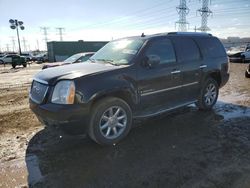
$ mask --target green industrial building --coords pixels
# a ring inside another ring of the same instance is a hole
[[[63,61],[64,60],[70,56],[76,54],[76,53],[87,52],[95,52],[97,51],[104,46],[107,42],[108,41],[84,41],[80,40],[78,41],[52,41],[47,43],[48,55],[49,62]]]

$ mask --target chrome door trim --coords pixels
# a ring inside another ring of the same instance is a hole
[[[199,69],[200,67],[200,69],[205,68],[207,68],[207,65],[200,65]]]
[[[145,96],[159,93],[171,90],[178,89],[180,88],[189,86],[198,84],[200,82],[193,82],[191,83],[190,83],[178,86],[168,88],[159,90],[152,91],[145,93],[141,93],[141,96]]]
[[[172,71],[171,74],[177,74],[182,72],[179,70],[174,70],[176,71]]]

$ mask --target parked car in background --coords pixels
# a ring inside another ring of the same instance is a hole
[[[0,58],[4,57],[6,55],[4,53],[0,53]],[[1,64],[1,63],[0,62],[0,64]]]
[[[107,44],[93,55],[87,62],[53,68],[41,71],[34,76],[30,92],[30,107],[37,117],[45,126],[57,128],[72,133],[77,134],[88,133],[90,137],[97,143],[105,145],[109,145],[117,143],[125,137],[129,132],[132,126],[132,118],[148,118],[169,111],[195,103],[200,110],[210,110],[215,104],[218,98],[219,88],[223,87],[227,82],[229,78],[229,68],[227,55],[224,48],[219,39],[209,34],[184,32],[186,33],[173,32],[146,36],[129,37],[112,41]]]
[[[250,61],[250,46],[247,46],[244,53],[243,51],[241,54],[241,56],[243,63],[248,62]]]
[[[230,62],[241,63],[246,63],[250,61],[250,46],[248,45],[245,49],[245,51],[241,51],[237,50],[239,51],[236,50],[228,52],[228,55]]]
[[[62,62],[57,62],[44,64],[42,68],[43,69],[59,66],[71,64],[76,63],[84,62],[88,60],[93,54],[94,56],[94,52],[88,52],[84,53],[79,53],[71,56]]]
[[[35,55],[35,60],[39,63],[47,62],[48,60],[48,53],[43,53],[41,54],[40,54],[36,56]]]
[[[245,72],[245,76],[246,78],[250,78],[250,63],[247,67],[247,70]]]
[[[24,57],[21,56],[16,54],[9,54],[7,55],[3,56],[5,57],[0,58],[0,64],[8,64],[8,63],[12,65],[13,69],[14,68],[18,65],[23,65],[21,66],[26,67],[27,65],[27,63]]]
[[[33,57],[32,54],[28,53],[22,53],[21,56],[24,57],[26,61],[31,61]]]

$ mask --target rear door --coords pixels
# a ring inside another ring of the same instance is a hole
[[[176,52],[177,57],[177,61],[180,66],[181,75],[182,83],[182,89],[180,95],[179,94],[181,103],[187,103],[196,100],[199,94],[200,90],[200,85],[201,73],[200,69],[201,63],[201,56],[199,48],[196,43],[191,37],[179,36],[177,37],[173,37],[172,39]]]
[[[172,43],[169,39],[165,38],[164,39],[160,38],[162,39],[157,39],[152,41],[148,43],[145,50],[142,55],[142,57],[146,57],[148,55],[155,55],[159,56],[161,60],[159,64],[155,67],[150,68],[146,67],[141,64],[139,65],[137,74],[138,80],[138,85],[140,96],[140,107],[144,110],[153,110],[157,111],[161,108],[166,108],[170,107],[175,106],[178,101],[178,97],[176,96],[179,92],[181,82],[178,65],[176,63],[176,58],[174,49]]]

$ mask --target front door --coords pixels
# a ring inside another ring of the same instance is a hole
[[[170,40],[166,38],[162,39],[157,39],[149,42],[142,53],[142,57],[146,57],[150,55],[157,55],[160,59],[160,64],[154,67],[147,67],[140,64],[138,70],[137,74],[138,82],[138,87],[140,98],[140,110],[146,111],[148,113],[160,110],[158,109],[169,108],[175,106],[178,102],[178,96],[177,96],[180,91],[181,78],[180,75],[180,66],[176,63],[176,59],[174,49],[172,44]]]

